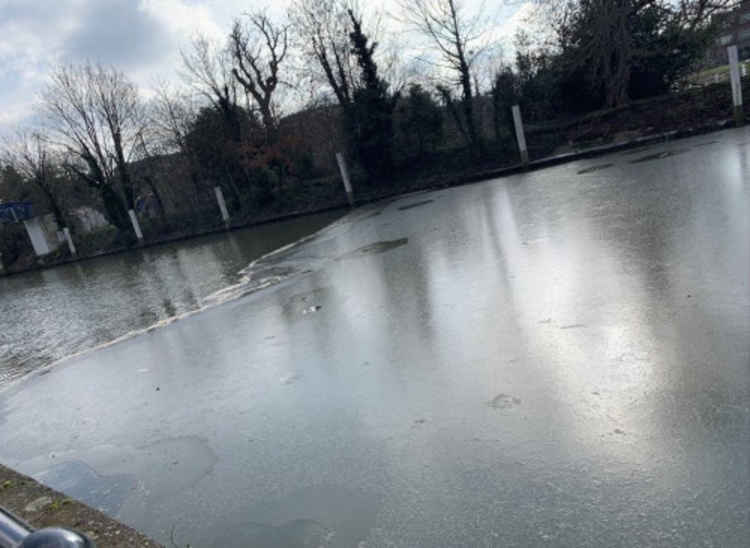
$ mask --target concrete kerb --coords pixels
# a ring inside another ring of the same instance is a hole
[[[95,542],[98,548],[155,548],[162,545],[148,538],[139,532],[84,504],[45,486],[31,478],[14,471],[0,464],[0,505],[16,516],[35,528],[59,526],[79,531]]]

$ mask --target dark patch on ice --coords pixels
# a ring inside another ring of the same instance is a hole
[[[612,167],[615,164],[609,163],[605,164],[603,164],[591,166],[578,171],[578,174],[585,174],[605,169]]]
[[[669,157],[678,155],[687,152],[687,150],[669,150],[641,157],[637,159],[630,162],[632,164],[646,162],[654,160],[663,159]]]
[[[430,199],[422,201],[418,202],[417,202],[399,207],[398,209],[402,211],[423,206],[433,202],[435,200],[431,199]]]
[[[712,140],[714,141],[710,141],[701,143],[694,144],[693,147],[700,147],[707,146],[719,143],[719,141],[717,140]]]
[[[313,305],[303,310],[302,313],[304,315],[314,313],[322,309],[322,305]]]
[[[496,396],[491,400],[488,403],[489,406],[495,409],[508,409],[516,406],[522,403],[521,399],[507,394],[501,393]]]
[[[587,326],[584,324],[571,324],[569,325],[562,326],[559,328],[565,330],[570,329],[579,329],[584,328]]]
[[[283,308],[284,312],[289,315],[305,315],[317,312],[322,308],[321,301],[327,298],[329,292],[329,288],[318,288],[302,293],[298,293],[293,295],[284,303]]]
[[[358,249],[347,253],[339,257],[339,259],[345,259],[356,258],[368,255],[382,253],[402,246],[408,244],[408,238],[402,238],[397,240],[383,241],[369,244]]]
[[[281,384],[288,385],[294,384],[297,381],[302,377],[298,374],[292,374],[284,376],[280,380]]]

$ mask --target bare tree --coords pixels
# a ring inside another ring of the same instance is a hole
[[[113,68],[109,69],[98,67],[91,72],[94,96],[94,106],[105,124],[114,154],[114,161],[129,210],[134,209],[136,190],[131,177],[128,164],[133,158],[142,142],[147,120],[145,111],[135,86],[127,79],[123,73]]]
[[[459,126],[465,125],[464,133],[472,150],[478,153],[481,148],[480,137],[476,127],[473,100],[476,93],[472,73],[472,67],[475,61],[487,46],[485,39],[487,27],[487,21],[481,8],[471,15],[460,0],[399,0],[402,20],[408,25],[426,37],[437,50],[442,61],[439,66],[446,69],[454,74],[454,83],[458,85],[461,91],[461,108],[464,120]],[[459,112],[452,104],[448,88],[443,87],[439,90],[454,113]]]
[[[64,228],[67,224],[63,215],[57,190],[54,185],[58,167],[54,153],[46,137],[37,131],[30,131],[21,129],[16,132],[15,136],[6,140],[0,157],[5,164],[9,165],[27,181],[37,187],[47,199],[50,209],[60,229]]]
[[[157,142],[155,146],[165,154],[178,154],[182,159],[187,167],[189,176],[194,188],[194,194],[190,202],[193,208],[197,208],[198,203],[202,190],[199,180],[199,166],[196,155],[191,146],[189,135],[193,128],[198,115],[198,110],[195,102],[189,94],[171,88],[166,84],[162,84],[155,89],[155,95],[149,105],[150,123],[153,139]]]
[[[178,152],[185,152],[188,146],[187,137],[191,130],[197,116],[197,108],[190,95],[174,88],[165,83],[161,83],[154,90],[154,96],[149,105],[150,124],[156,136],[161,141],[161,146],[165,151]]]
[[[156,203],[159,215],[165,227],[169,226],[164,203],[161,192],[156,183],[158,177],[167,175],[161,167],[160,162],[162,156],[159,152],[159,148],[160,142],[157,136],[156,132],[145,132],[140,135],[135,151],[137,160],[140,164],[137,175],[139,180],[150,190],[152,196]]]
[[[288,38],[288,26],[274,23],[263,10],[245,15],[248,23],[244,24],[239,19],[234,22],[233,30],[230,36],[230,44],[234,66],[232,70],[233,75],[257,105],[266,134],[266,142],[273,142],[277,140],[278,121],[274,99],[274,95],[280,83],[279,70],[287,55],[289,43]]]
[[[323,81],[330,87],[338,102],[346,110],[351,106],[353,99],[353,90],[356,86],[357,80],[356,60],[352,53],[349,39],[350,27],[349,8],[356,14],[360,11],[347,0],[295,0],[289,10],[289,15],[298,44],[308,61],[308,67],[314,66],[320,69]],[[313,83],[322,79],[318,76]]]
[[[76,175],[101,192],[110,219],[119,229],[125,229],[128,223],[125,208],[115,189],[114,181],[119,181],[127,208],[134,208],[135,192],[128,165],[147,120],[137,90],[124,74],[116,69],[86,63],[79,65],[62,65],[53,72],[51,82],[43,92],[43,103],[49,124],[52,140],[67,151],[72,159],[67,165]]]
[[[197,94],[205,99],[216,109],[221,112],[229,130],[231,139],[235,142],[241,141],[241,126],[237,113],[239,94],[238,82],[232,73],[232,56],[229,50],[214,43],[204,36],[198,34],[192,41],[189,50],[181,50],[183,69],[181,75],[183,79]]]

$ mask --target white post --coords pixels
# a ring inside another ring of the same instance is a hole
[[[745,78],[747,75],[747,66],[744,62],[741,66],[741,74],[742,78]]]
[[[137,218],[134,210],[129,208],[128,212],[133,228],[138,240],[143,241],[143,236],[140,225]]]
[[[229,223],[230,219],[229,215],[223,194],[222,189],[217,185],[214,189],[215,194],[218,204],[221,213],[222,219],[227,229],[229,229]]]
[[[64,236],[67,242],[70,251],[72,255],[76,255],[77,251],[75,246],[72,240],[68,226],[63,229]]]
[[[354,207],[354,202],[353,191],[346,162],[344,157],[342,153],[336,153],[336,158],[340,171],[347,196],[350,206]]]
[[[28,220],[24,220],[23,222],[32,244],[32,246],[37,256],[41,256],[49,254],[50,252],[49,244],[44,234],[44,232],[41,226],[39,218],[33,218]]]
[[[520,108],[518,105],[512,105],[512,113],[516,137],[521,157],[521,161],[524,165],[528,163],[528,154]]]
[[[736,44],[727,48],[730,68],[730,76],[732,92],[735,120],[738,126],[743,123],[742,91],[738,59],[738,52]]]

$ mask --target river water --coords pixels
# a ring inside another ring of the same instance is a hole
[[[60,359],[95,347],[203,307],[212,294],[238,281],[241,269],[262,255],[312,233],[341,216],[341,211],[319,214],[117,254],[49,269],[0,278],[0,386]]]

